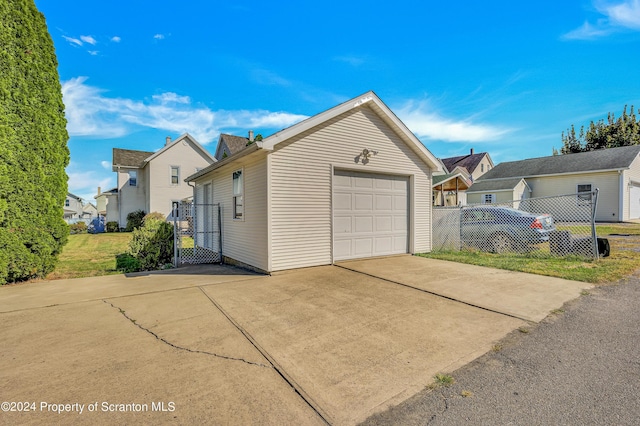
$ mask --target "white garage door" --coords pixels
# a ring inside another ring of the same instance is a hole
[[[640,219],[640,186],[634,186],[636,185],[630,187],[630,197],[629,201],[630,209],[630,219]]]
[[[335,171],[333,186],[333,195],[334,261],[341,260],[404,253],[408,252],[408,177],[358,173],[346,171]]]

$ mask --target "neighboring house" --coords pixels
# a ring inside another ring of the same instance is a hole
[[[97,208],[94,204],[90,203],[85,203],[83,207],[83,218],[93,218],[98,216]]]
[[[469,155],[459,156],[441,159],[448,173],[456,173],[458,169],[463,169],[470,177],[471,182],[474,182],[494,167],[493,161],[487,152],[475,153],[472,147]]]
[[[519,178],[523,178],[530,189],[530,197],[543,197],[556,195],[571,194],[599,189],[596,220],[601,221],[624,221],[640,218],[640,146],[627,146],[586,152],[553,156],[501,163],[485,175],[468,190],[468,203],[482,203],[498,197],[498,186],[492,187],[486,185],[497,185],[508,186],[507,181],[515,182]]]
[[[100,187],[98,187],[97,195],[94,197],[96,200],[96,206],[97,212],[100,217],[104,217],[106,222],[113,221],[117,222],[118,216],[118,188],[113,188],[107,191],[102,192]]]
[[[190,134],[185,134],[173,141],[167,137],[165,146],[156,152],[140,151],[114,148],[112,170],[117,173],[117,196],[114,204],[114,199],[108,196],[110,208],[115,208],[117,212],[116,216],[109,215],[109,209],[105,208],[107,221],[117,220],[120,227],[125,227],[128,213],[141,209],[147,213],[154,212],[159,212],[169,217],[172,210],[172,202],[181,200],[192,195],[192,188],[184,181],[184,177],[192,174],[208,166],[216,161]]]
[[[252,142],[254,137],[252,130],[249,133],[249,138],[245,138],[243,137],[226,134],[220,134],[216,150],[214,157],[215,157],[218,162],[242,150]]]
[[[467,190],[472,184],[477,179],[493,167],[493,163],[489,154],[485,152],[475,154],[472,147],[469,155],[459,156],[440,159],[443,166],[443,172],[433,176],[433,204],[436,206],[446,206],[467,205]]]
[[[82,218],[83,214],[83,203],[82,198],[75,195],[71,193],[67,193],[64,205],[64,209],[63,218],[67,221],[74,219]]]
[[[368,92],[261,140],[187,178],[188,182],[195,183],[194,198],[196,203],[220,203],[222,224],[222,253],[225,261],[247,265],[265,272],[329,264],[341,260],[404,253],[426,252],[431,250],[431,184],[432,172],[441,170],[440,163],[373,92]],[[206,226],[215,226],[209,216],[196,218],[197,232],[206,232]]]
[[[517,177],[515,178],[502,179],[482,180],[478,181],[471,186],[467,191],[467,204],[473,204],[508,203],[515,200],[524,200],[530,198],[531,194],[531,189],[524,178]],[[520,203],[514,203],[514,208],[518,208]]]

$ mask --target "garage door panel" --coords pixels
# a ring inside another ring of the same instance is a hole
[[[353,177],[354,182],[354,186],[358,188],[373,188],[374,186],[373,178],[369,177]]]
[[[346,217],[334,217],[334,232],[337,234],[352,233],[352,219],[351,215]]]
[[[374,230],[373,226],[374,218],[371,216],[354,216],[355,224],[355,233],[372,233]]]
[[[392,210],[394,206],[393,200],[394,198],[392,195],[388,194],[376,194],[375,197],[375,204],[376,210]]]
[[[354,205],[356,210],[363,210],[368,211],[372,210],[373,206],[373,194],[359,194],[354,194],[355,201]]]
[[[334,193],[334,211],[347,210],[347,211],[352,210],[352,195],[349,193]]]
[[[354,251],[356,256],[370,256],[370,253],[372,253],[373,244],[373,240],[372,236],[367,238],[359,238],[354,240]]]
[[[392,216],[388,215],[389,216],[377,216],[375,220],[376,220],[376,224],[375,229],[376,232],[393,232],[394,228],[393,227],[394,219]]]
[[[408,252],[408,177],[367,174],[354,172],[336,171],[334,190],[334,260],[341,260],[404,253]]]

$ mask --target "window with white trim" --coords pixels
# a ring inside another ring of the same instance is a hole
[[[237,171],[233,172],[233,215],[234,219],[243,219],[244,215],[243,194],[243,173],[242,169]]]
[[[591,202],[592,193],[591,195],[592,188],[592,184],[578,184],[576,188],[576,192],[578,193],[577,197],[578,199],[578,203],[587,203]]]
[[[179,181],[180,167],[178,166],[171,166],[170,171],[170,181],[171,185],[179,185]]]
[[[494,194],[484,194],[482,201],[483,204],[490,204],[495,203],[496,197],[496,195]]]
[[[130,171],[128,172],[129,178],[129,186],[137,186],[137,171]]]

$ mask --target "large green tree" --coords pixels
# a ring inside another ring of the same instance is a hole
[[[577,136],[573,125],[568,129],[566,133],[562,132],[562,140],[563,146],[561,150],[562,154],[581,152],[616,147],[634,145],[640,144],[640,121],[636,119],[633,106],[632,105],[629,114],[625,105],[622,115],[616,119],[613,113],[609,113],[606,122],[604,119],[597,122],[591,122],[587,130],[582,126]]]
[[[0,0],[0,284],[44,276],[53,269],[57,257],[68,237],[68,227],[63,220],[63,206],[67,191],[67,178],[65,168],[69,161],[68,138],[56,57],[52,40],[48,32],[44,16],[38,11],[33,0]]]

